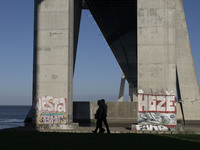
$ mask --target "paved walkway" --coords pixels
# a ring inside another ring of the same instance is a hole
[[[124,133],[136,133],[140,134],[144,133],[149,134],[180,134],[200,134],[200,125],[188,125],[182,126],[184,125],[178,125],[177,130],[178,131],[133,131],[129,128],[121,127],[110,127],[111,134],[112,133],[119,133],[117,134]],[[74,133],[92,133],[95,127],[85,127],[81,126],[74,130],[50,130],[52,131],[46,130],[42,130],[39,132],[57,132]],[[29,128],[21,127],[17,127],[19,128],[12,128],[0,130],[0,132],[19,132],[24,131],[24,132],[28,131],[32,131],[35,132],[36,130]],[[106,132],[107,131],[103,132],[106,133]]]
[[[192,134],[192,132],[196,134],[200,134],[200,125],[184,125],[186,126],[182,125],[179,125],[179,131],[182,131],[190,133],[191,132]]]

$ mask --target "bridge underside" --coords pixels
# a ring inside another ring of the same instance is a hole
[[[120,0],[122,1],[116,0],[85,0],[86,4],[93,16],[101,30],[112,51],[118,62],[129,83],[134,84],[132,85],[137,86],[137,1],[133,0],[134,1],[128,0]]]
[[[84,0],[87,6],[96,21],[109,45],[129,83],[133,85],[137,90],[136,94],[141,92],[145,94],[154,95],[175,95],[184,101],[181,106],[184,111],[186,120],[192,120],[199,119],[199,114],[194,116],[194,111],[190,111],[193,109],[196,110],[200,108],[194,105],[199,103],[199,91],[193,60],[190,44],[182,1],[174,0],[169,1],[161,0],[148,1],[146,0]],[[183,116],[181,115],[178,111],[178,117]]]
[[[130,85],[136,86],[135,95],[138,104],[143,104],[144,96],[147,98],[154,96],[158,96],[161,100],[167,100],[167,95],[174,102],[173,109],[175,107],[177,91],[178,86],[179,97],[183,100],[182,105],[186,120],[200,120],[200,110],[199,91],[191,50],[182,1],[180,0],[85,0],[87,5],[103,34],[118,62]],[[38,128],[59,129],[68,129],[74,125],[68,124],[73,122],[73,78],[79,27],[82,5],[82,0],[35,0],[34,31],[33,87],[32,107],[26,121],[37,125]],[[183,119],[178,109],[177,119]],[[173,103],[168,103],[169,109]],[[159,104],[159,102],[153,102],[151,104]],[[149,108],[148,104],[143,107]],[[176,112],[175,108],[172,112]]]

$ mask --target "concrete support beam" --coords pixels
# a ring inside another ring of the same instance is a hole
[[[34,42],[34,54],[33,77],[33,100],[32,107],[35,111],[36,116],[34,121],[38,124],[43,124],[37,119],[45,118],[41,114],[46,113],[52,114],[58,112],[62,113],[64,115],[62,119],[68,123],[72,122],[73,118],[72,109],[73,100],[72,95],[73,91],[73,77],[74,67],[76,52],[80,19],[81,14],[82,0],[35,0]],[[55,121],[58,116],[53,115],[54,119],[51,123],[47,123],[46,119],[43,120],[43,123],[48,125],[53,127]]]
[[[176,65],[175,30],[176,25],[175,23],[176,9],[175,0],[138,0],[138,53],[138,124],[148,124],[152,125],[153,116],[160,117],[160,119],[155,119],[157,124],[164,126],[170,125],[170,129],[169,127],[168,130],[175,130],[175,126],[177,125],[176,114]]]
[[[183,4],[182,0],[176,0],[176,17],[175,21],[176,25],[176,39],[175,37],[176,45],[176,52],[177,68],[178,84],[179,82],[180,93],[179,97],[182,101],[183,106],[183,110],[186,122],[187,124],[187,120],[200,120],[200,106],[199,89],[195,70],[192,53],[191,48],[188,31],[185,16]]]
[[[119,93],[118,100],[118,102],[123,102],[124,100],[124,95],[125,81],[126,79],[124,73],[122,73],[121,81]]]
[[[200,106],[199,89],[197,81],[190,43],[189,38],[182,0],[172,0],[168,1],[164,0],[152,0],[148,1],[144,0],[138,0],[138,86],[139,92],[146,94],[161,95],[176,95],[176,90],[178,87],[179,100],[180,98],[182,102],[182,106],[178,108],[177,119],[182,120],[183,118],[181,111],[183,107],[183,111],[186,122],[191,121],[200,120]]]
[[[176,67],[175,36],[175,29],[176,25],[175,23],[176,5],[175,0],[148,0],[150,1],[144,0],[138,0],[138,90],[146,94],[163,95],[167,94],[176,95]]]

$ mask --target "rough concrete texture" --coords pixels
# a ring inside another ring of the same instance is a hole
[[[149,1],[143,0],[138,0],[138,90],[142,90],[146,94],[165,95],[167,91],[172,95],[176,95],[176,72],[175,43],[174,38],[175,40],[175,26],[174,19],[176,10],[175,4],[175,0],[147,0]]]
[[[45,114],[52,113],[48,115],[51,115],[58,112],[67,114],[67,122],[72,122],[72,98],[74,63],[78,37],[79,24],[80,20],[81,6],[81,0],[76,0],[76,2],[73,0],[35,0],[34,35],[34,49],[33,82],[33,105],[32,109],[36,109],[36,116],[40,115],[40,111]],[[41,103],[39,108],[36,108],[38,106],[38,102],[41,98]],[[43,122],[47,122],[47,118],[46,120]],[[35,121],[38,123],[38,120]]]
[[[36,84],[33,91],[34,99],[35,103],[39,97],[46,96],[63,97],[68,100],[68,109],[69,113],[71,112],[72,90],[73,65],[73,32],[74,28],[73,19],[73,1],[67,0],[58,0],[54,1],[48,0],[35,0],[35,28],[34,33],[35,37],[34,52],[34,73],[35,77],[33,82]]]
[[[165,94],[176,95],[177,91],[176,82],[180,88],[180,93],[179,97],[183,102],[183,110],[186,122],[192,120],[200,120],[200,108],[199,89],[196,76],[193,60],[187,28],[184,11],[182,0],[148,0],[150,1],[142,0],[138,0],[138,90],[140,90],[146,94],[165,95]],[[181,120],[182,118],[181,107],[177,106],[177,119]]]
[[[160,128],[169,128],[164,126],[169,126],[170,130],[175,130],[176,122],[176,110],[174,107],[170,111],[169,107],[175,105],[174,101],[176,96],[176,65],[175,36],[175,26],[174,19],[176,15],[176,9],[175,0],[138,0],[137,8],[138,12],[138,50],[138,107],[142,109],[138,109],[138,124],[141,124],[141,128],[146,128],[146,123],[152,127],[155,123],[162,126]],[[171,104],[167,105],[170,100]],[[152,130],[155,130],[153,126]],[[160,117],[160,119],[156,119]]]

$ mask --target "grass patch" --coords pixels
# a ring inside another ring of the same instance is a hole
[[[181,140],[193,142],[200,143],[200,135],[194,134],[178,134],[176,135],[168,135],[167,137],[179,139]]]
[[[162,135],[140,134],[83,134],[61,133],[50,133],[28,132],[0,132],[0,149],[3,150],[11,149],[18,150],[37,150],[39,149],[58,150],[64,149],[67,150],[122,150],[141,149],[165,150],[182,149],[180,150],[191,149],[196,149],[200,147],[200,135]]]

